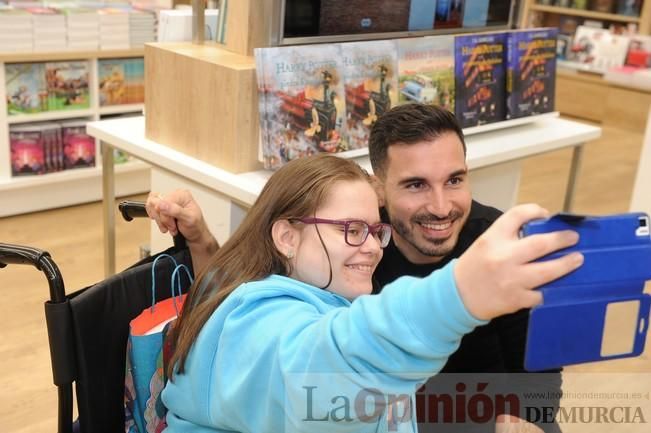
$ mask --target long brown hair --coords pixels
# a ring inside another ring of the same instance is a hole
[[[313,215],[326,198],[334,183],[340,181],[369,180],[368,174],[354,162],[326,154],[300,158],[290,162],[272,175],[238,229],[216,253],[191,287],[175,332],[172,336],[176,341],[176,346],[168,368],[168,377],[173,378],[173,374],[183,374],[188,352],[203,326],[218,307],[239,285],[248,282],[263,279],[272,274],[288,276],[291,272],[291,266],[287,258],[276,249],[271,233],[273,222],[293,217],[301,217]]]

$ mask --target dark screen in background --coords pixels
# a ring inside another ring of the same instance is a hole
[[[511,5],[511,0],[285,0],[284,38],[353,35],[368,33],[383,33],[460,28],[478,28],[496,26],[504,26],[508,24]]]

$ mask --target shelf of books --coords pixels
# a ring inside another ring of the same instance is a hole
[[[641,19],[639,16],[629,15],[621,15],[610,12],[603,12],[585,9],[565,7],[553,6],[541,4],[534,4],[529,7],[531,11],[539,12],[562,15],[574,16],[597,20],[630,23],[639,23]]]
[[[141,49],[132,50],[94,51],[80,51],[68,53],[47,53],[39,57],[36,53],[0,55],[0,150],[0,192],[3,204],[0,216],[5,216],[97,200],[101,199],[101,178],[100,143],[85,133],[86,122],[117,116],[141,115],[144,105],[144,65]],[[125,155],[118,155],[116,161],[122,162],[116,169],[117,195],[128,195],[147,191],[149,187],[149,167],[145,164],[129,160]]]
[[[318,152],[345,152],[346,156],[366,151],[371,127],[380,115],[395,105],[416,102],[438,105],[453,112],[467,135],[534,122],[541,116],[554,115],[556,66],[556,28],[541,28],[532,30],[408,38],[404,39],[301,46],[263,48],[255,50],[262,153],[265,168],[276,169],[292,159]]]

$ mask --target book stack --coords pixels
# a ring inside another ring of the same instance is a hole
[[[129,14],[126,10],[114,8],[105,8],[98,11],[99,19],[99,48],[102,50],[109,50],[128,49],[130,46],[129,31]]]
[[[25,10],[19,9],[0,9],[0,52],[28,52],[33,50],[33,38],[32,33],[33,26],[31,14]]]
[[[48,8],[44,8],[34,7],[26,9],[32,15],[33,29],[33,35],[34,51],[39,52],[61,51],[65,50],[67,46],[66,31],[66,23],[65,16],[54,9]]]
[[[129,14],[129,35],[131,48],[142,48],[145,43],[156,41],[156,21],[154,13],[150,11],[137,9],[132,9]]]
[[[68,49],[74,51],[97,50],[99,45],[99,16],[95,9],[79,8],[62,9],[66,16],[67,26],[67,43]]]
[[[95,166],[95,140],[87,134],[85,128],[86,120],[78,120],[63,122],[52,122],[12,126],[10,130],[10,145],[12,176],[36,175],[55,172],[69,169]]]
[[[86,133],[86,120],[72,120],[70,121],[60,122],[62,147],[62,156],[65,169],[89,167],[95,166],[95,139]]]

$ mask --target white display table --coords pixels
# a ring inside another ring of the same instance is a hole
[[[234,174],[215,167],[145,138],[145,124],[143,116],[93,122],[87,124],[87,133],[103,141],[103,177],[105,216],[105,270],[107,275],[115,272],[114,208],[112,148],[120,149],[152,165],[151,191],[167,191],[178,188],[186,188],[191,190],[201,205],[211,230],[222,244],[239,224],[272,172],[264,170],[240,174]],[[568,147],[574,148],[569,180],[565,194],[564,211],[571,210],[576,178],[580,164],[582,146],[585,142],[598,138],[601,134],[601,128],[559,118],[554,115],[543,115],[531,123],[497,130],[491,124],[485,127],[486,132],[481,132],[481,127],[466,131],[467,158],[474,198],[501,209],[506,209],[514,205],[517,198],[520,174],[520,160],[531,156]],[[158,251],[171,242],[170,238],[157,235],[157,229],[152,229],[152,251]],[[370,172],[369,156],[363,155],[354,159]]]

